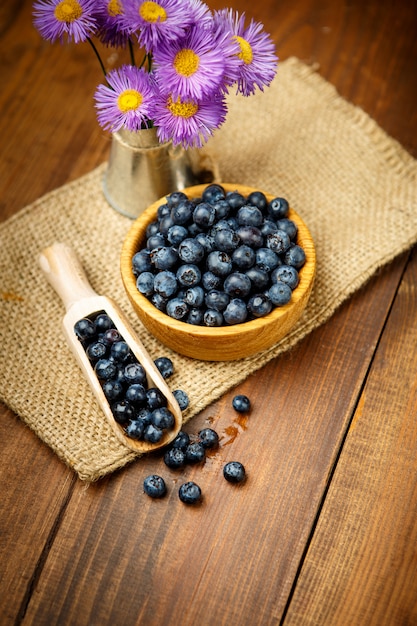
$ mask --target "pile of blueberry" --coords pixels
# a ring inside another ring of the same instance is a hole
[[[219,437],[216,431],[210,428],[206,428],[199,431],[197,437],[192,437],[186,432],[181,430],[165,452],[163,459],[167,467],[174,470],[182,468],[188,464],[202,463],[205,459],[207,450],[217,448],[219,444]],[[144,481],[144,492],[152,498],[162,498],[167,492],[165,480],[157,474],[153,474],[146,477]],[[179,486],[178,497],[186,504],[198,504],[202,498],[201,488],[193,481],[188,481]],[[246,478],[246,471],[244,465],[237,461],[232,461],[225,464],[223,468],[223,476],[229,483],[243,483]],[[251,407],[249,399],[244,395],[238,395],[233,398],[232,406],[240,413],[247,413]]]
[[[157,309],[176,319],[192,324],[213,327],[237,324],[267,315],[276,307],[286,305],[299,282],[299,272],[306,260],[305,250],[297,243],[298,227],[289,217],[289,206],[286,199],[277,197],[269,202],[262,191],[254,191],[245,197],[237,191],[226,192],[220,184],[207,185],[199,199],[190,199],[180,190],[166,196],[166,202],[158,207],[157,218],[146,228],[146,246],[135,253],[132,259],[132,267],[138,291],[148,298]]]
[[[102,388],[116,422],[124,428],[125,434],[133,439],[157,443],[162,439],[165,431],[171,429],[175,422],[173,414],[167,407],[167,399],[157,387],[149,387],[145,370],[139,362],[109,316],[102,311],[95,315],[80,319],[74,326],[74,332],[82,344]],[[161,357],[155,360],[155,364],[165,379],[173,374],[173,362],[167,357]],[[189,404],[187,395],[182,389],[173,392],[182,410]]]

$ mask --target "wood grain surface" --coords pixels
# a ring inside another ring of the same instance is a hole
[[[179,474],[164,468],[170,493],[162,501],[152,501],[143,494],[143,477],[162,468],[161,453],[156,453],[87,488],[6,406],[0,406],[0,625],[72,625],[247,625],[410,626],[417,623],[416,527],[417,499],[417,394],[416,257],[414,252],[402,256],[375,277],[320,328],[289,353],[273,361],[187,424],[190,434],[209,424],[221,434],[221,448],[201,467],[189,467]],[[41,40],[31,23],[31,1],[11,0],[0,5],[0,219],[5,220],[45,193],[89,171],[108,158],[109,137],[98,128],[92,100],[94,87],[102,78],[89,46],[53,46]],[[226,3],[265,23],[275,39],[281,60],[293,55],[312,65],[346,98],[363,109],[417,158],[417,0],[296,0],[289,2],[236,0]],[[200,507],[192,508],[180,504],[176,491],[181,481],[195,478],[206,495]],[[244,462],[249,479],[238,488],[221,479],[222,465],[230,459]],[[238,416],[230,406],[236,392],[248,394],[254,407],[249,416]],[[223,8],[223,2],[212,0],[211,8]]]

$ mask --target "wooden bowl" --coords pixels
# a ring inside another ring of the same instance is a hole
[[[121,255],[121,273],[124,286],[135,311],[148,331],[168,347],[181,354],[195,359],[217,361],[229,361],[251,356],[272,346],[285,336],[299,319],[307,303],[311,292],[315,274],[316,262],[314,243],[307,227],[296,212],[290,208],[288,217],[298,225],[298,242],[306,253],[306,262],[299,272],[299,284],[293,292],[290,302],[284,306],[275,308],[272,312],[261,318],[230,326],[213,327],[197,326],[176,320],[158,310],[136,287],[136,279],[132,270],[132,259],[135,253],[145,245],[147,225],[156,219],[157,208],[167,200],[163,198],[149,206],[133,223],[123,244]],[[256,189],[240,185],[221,183],[226,191],[237,191],[246,196]],[[207,185],[197,185],[183,190],[189,198],[199,198]],[[268,200],[274,199],[274,195],[264,192]]]

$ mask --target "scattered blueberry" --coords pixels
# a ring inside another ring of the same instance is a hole
[[[174,371],[174,366],[172,360],[168,357],[158,357],[154,362],[157,368],[161,374],[164,379],[167,379],[173,375]]]
[[[204,448],[208,449],[217,447],[219,443],[219,437],[217,432],[210,428],[206,428],[199,431],[198,436],[200,442]]]
[[[159,498],[163,497],[166,493],[166,486],[165,482],[163,478],[155,474],[146,477],[143,484],[145,493],[149,496],[153,498]]]
[[[180,486],[179,491],[179,497],[182,502],[186,504],[197,504],[201,499],[202,495],[200,487],[196,483],[189,481]]]
[[[177,469],[183,467],[186,463],[186,459],[184,451],[180,448],[174,447],[168,450],[164,455],[164,462],[169,468],[173,469]]]
[[[176,399],[181,410],[184,411],[189,405],[189,399],[188,394],[184,391],[180,389],[173,391],[173,394]]]
[[[235,395],[232,401],[232,405],[235,410],[240,413],[245,413],[249,412],[251,408],[251,404],[249,399],[246,395],[242,394]]]
[[[226,464],[223,469],[223,473],[224,477],[228,482],[235,483],[240,483],[244,481],[246,477],[245,469],[242,463],[235,461],[231,461]]]
[[[202,462],[205,458],[205,449],[202,443],[197,441],[189,444],[185,450],[185,457],[187,462],[193,464]]]

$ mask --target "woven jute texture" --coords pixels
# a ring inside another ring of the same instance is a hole
[[[100,185],[106,164],[74,182],[44,196],[0,226],[0,394],[2,399],[84,481],[94,481],[138,458],[115,438],[103,417],[62,335],[63,305],[37,265],[40,251],[57,240],[67,243],[76,250],[95,291],[114,298],[125,311],[153,358],[166,354],[173,359],[177,373],[168,381],[172,389],[184,389],[190,397],[190,407],[184,415],[185,421],[276,356],[294,346],[303,337],[328,319],[340,304],[367,281],[376,270],[417,241],[417,163],[364,113],[341,98],[314,70],[293,58],[281,63],[277,77],[269,89],[250,98],[230,97],[228,120],[203,150],[216,161],[222,181],[246,184],[287,198],[309,227],[317,247],[317,278],[306,312],[291,333],[268,351],[237,362],[204,362],[179,356],[158,343],[141,325],[128,302],[120,277],[119,260],[122,244],[132,222],[106,205]]]

